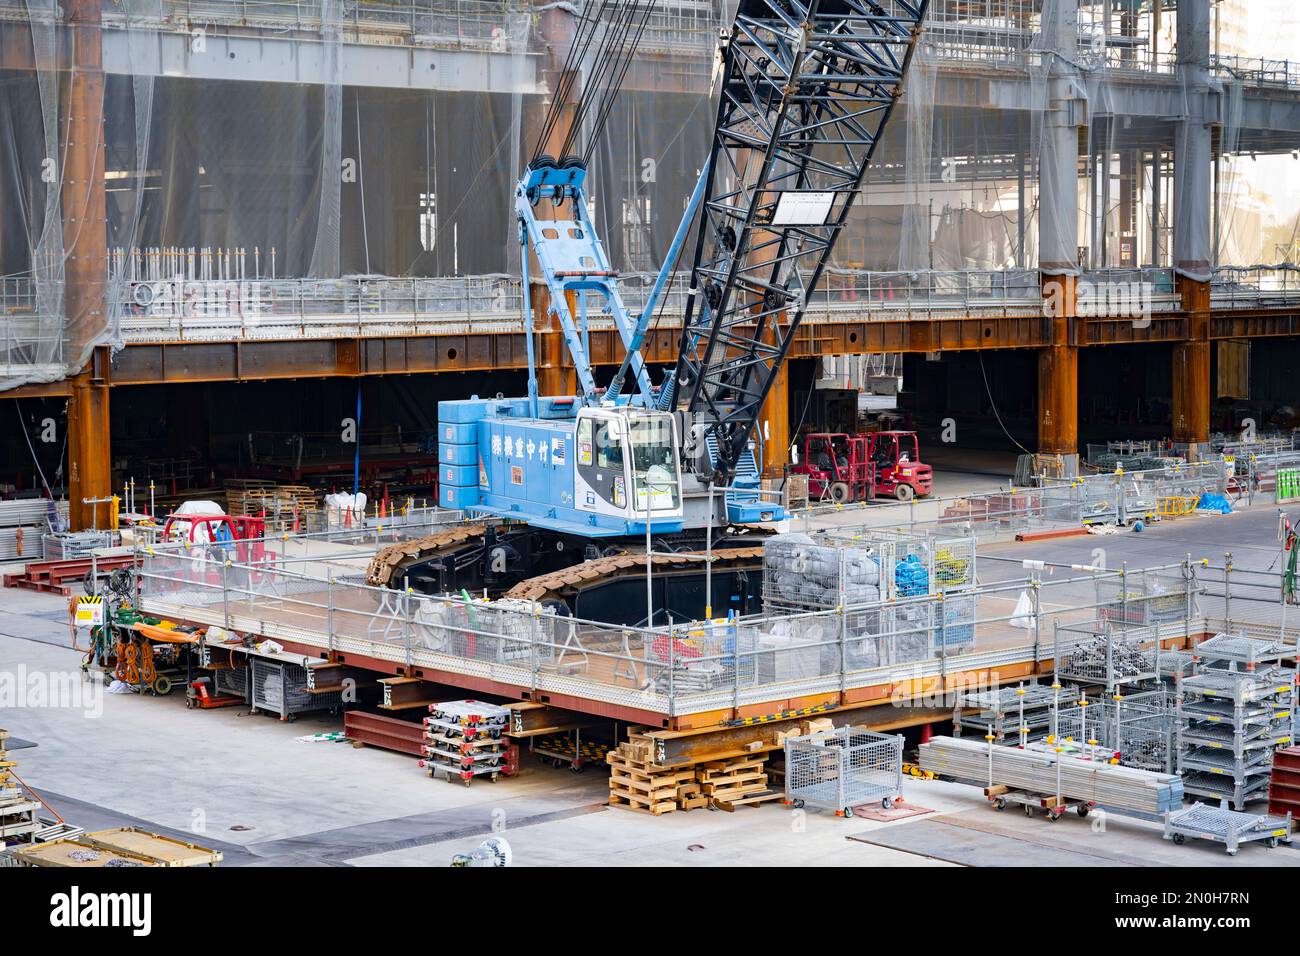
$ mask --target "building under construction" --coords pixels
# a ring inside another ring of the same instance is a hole
[[[0,418],[6,487],[66,489],[76,524],[88,523],[81,501],[109,496],[130,479],[176,491],[218,487],[230,477],[347,473],[351,446],[339,447],[340,421],[360,415],[361,455],[398,487],[423,481],[395,462],[437,463],[427,444],[438,399],[523,392],[522,298],[544,292],[521,287],[511,200],[514,183],[557,89],[577,99],[578,84],[559,85],[578,20],[570,5],[510,0],[252,3],[82,0],[62,6],[29,0],[0,7],[4,161],[0,224],[4,325],[0,399],[15,409]],[[1292,245],[1286,237],[1269,242],[1269,186],[1290,177],[1300,143],[1300,96],[1294,64],[1253,57],[1237,30],[1243,4],[1164,0],[942,0],[932,3],[903,99],[768,405],[765,468],[779,472],[801,409],[790,407],[826,355],[902,353],[904,404],[921,427],[952,415],[989,447],[1073,455],[1082,432],[1207,441],[1212,430],[1289,416],[1288,372],[1294,363]],[[659,2],[592,154],[591,214],[633,299],[657,270],[708,149],[716,41],[731,12],[708,0]],[[574,391],[560,333],[539,308],[533,331],[545,395]],[[675,360],[683,288],[673,285],[646,348],[651,362]],[[622,346],[593,315],[592,360],[616,365]]]
[[[218,0],[0,0],[0,539],[0,695],[23,688],[0,736],[0,865],[41,866],[686,863],[682,827],[636,822],[705,808],[701,831],[734,862],[1073,866],[1181,863],[1184,843],[1278,849],[1293,841],[1299,647],[1287,610],[1300,603],[1300,537],[1284,509],[1300,499],[1300,420],[1292,377],[1300,352],[1300,66],[1269,55],[1300,36],[1300,14],[1278,0]],[[1048,819],[1114,813],[1117,825],[1036,840],[1024,820],[970,821],[971,806]],[[223,720],[222,710],[313,723],[293,748],[277,721]],[[424,775],[499,793],[427,788]],[[73,816],[119,826],[85,834]],[[114,774],[86,773],[88,750]],[[779,806],[799,825],[767,826]]]

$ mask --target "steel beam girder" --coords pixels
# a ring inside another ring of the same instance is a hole
[[[762,405],[802,319],[808,292],[817,285],[852,205],[881,134],[899,97],[929,0],[743,0],[723,49],[723,76],[705,198],[675,376],[680,404],[708,425],[718,449],[717,473],[728,482],[745,450]]]

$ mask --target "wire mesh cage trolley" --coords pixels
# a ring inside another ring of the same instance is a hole
[[[891,807],[901,794],[903,736],[885,735],[853,726],[785,740],[786,780],[785,800],[798,808],[807,806],[835,811],[837,815],[852,816],[854,807],[878,802],[885,808]]]

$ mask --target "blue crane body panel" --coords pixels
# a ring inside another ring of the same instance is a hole
[[[636,423],[609,427],[606,453],[595,449],[592,435],[601,438],[609,421],[628,422],[629,409],[588,409],[571,398],[538,399],[538,417],[529,416],[529,398],[439,402],[439,435],[445,435],[447,426],[473,424],[474,443],[440,443],[440,454],[448,464],[439,464],[441,505],[527,522],[537,527],[594,538],[645,534],[647,499],[652,505],[652,533],[670,533],[683,529],[679,491],[681,477],[674,472],[671,492],[662,492],[633,467],[637,454],[623,455],[624,444],[637,448]],[[579,449],[578,434],[582,429],[587,437]],[[639,413],[632,422],[648,419],[648,413]],[[668,422],[671,433],[671,418],[659,414],[654,417]],[[580,430],[579,419],[590,423]]]

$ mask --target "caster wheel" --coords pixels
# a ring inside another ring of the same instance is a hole
[[[472,782],[472,778],[468,778],[463,780],[464,786],[468,788]]]
[[[1236,857],[1238,851],[1234,849],[1231,849],[1227,851],[1228,855]]]
[[[186,709],[193,709],[194,705],[193,701],[187,699],[186,704]]]
[[[1090,808],[1085,805],[1080,805],[1076,811],[1079,817],[1084,818],[1088,816],[1090,812]]]
[[[797,799],[792,802],[792,806],[796,809],[803,809],[805,806],[805,801],[801,799]]]
[[[846,807],[843,812],[844,818],[852,818],[854,815],[854,810],[850,807]]]
[[[881,803],[883,809],[888,810],[893,808],[894,802],[892,798],[882,798]]]
[[[583,772],[586,766],[582,764],[573,764],[569,766],[572,773],[578,774]]]
[[[1172,842],[1176,845],[1183,845],[1185,842],[1185,838],[1183,834],[1179,833],[1172,834]]]
[[[993,809],[1000,812],[1005,811],[1006,807],[1005,801],[999,798],[994,801],[992,805]]]
[[[1270,838],[1267,842],[1268,847],[1271,849],[1277,848],[1279,844],[1278,838]]]
[[[1025,815],[1028,817],[1033,817],[1033,808],[1027,804],[1024,808]]]
[[[499,780],[499,774],[493,772],[489,778],[491,783],[496,784]]]

